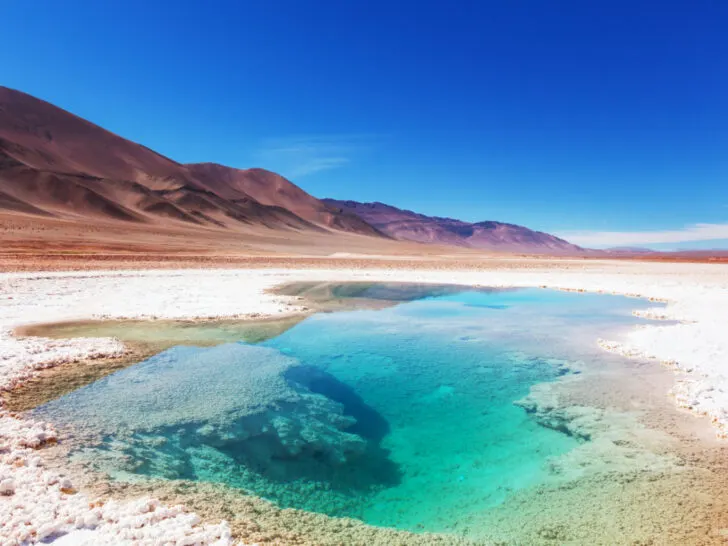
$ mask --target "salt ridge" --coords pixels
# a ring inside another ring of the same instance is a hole
[[[0,274],[0,389],[11,389],[33,376],[40,369],[82,359],[121,356],[126,350],[118,340],[85,338],[69,340],[20,339],[11,335],[15,327],[32,323],[94,318],[185,319],[274,316],[301,310],[295,299],[271,294],[269,289],[290,281],[374,281],[435,283],[508,287],[539,286],[569,290],[616,293],[668,302],[666,307],[641,312],[642,317],[680,322],[676,324],[644,324],[619,341],[598,341],[603,348],[631,357],[651,357],[674,367],[677,377],[672,393],[679,405],[709,417],[720,435],[728,436],[728,311],[728,267],[710,264],[643,264],[631,262],[565,263],[562,269],[519,269],[472,272],[403,270],[213,270],[22,273]],[[165,507],[153,499],[97,502],[76,491],[68,478],[44,467],[36,449],[59,439],[51,426],[19,416],[0,406],[0,538],[3,544],[30,544],[55,538],[57,544],[201,544],[228,545],[232,543],[228,524],[206,525],[180,507]]]

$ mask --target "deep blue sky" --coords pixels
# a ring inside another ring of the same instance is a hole
[[[36,95],[182,162],[213,161],[237,167],[260,166],[281,172],[316,196],[382,201],[422,212],[471,220],[500,219],[556,233],[674,231],[678,234],[653,234],[648,242],[679,246],[677,239],[710,238],[693,246],[728,246],[728,193],[728,2],[716,1],[501,1],[443,2],[262,0],[255,2],[125,2],[5,0],[0,10],[4,23],[0,38],[0,83]],[[640,244],[641,235],[591,235],[590,244]],[[686,233],[685,225],[717,224]]]

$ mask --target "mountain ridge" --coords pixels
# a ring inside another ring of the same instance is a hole
[[[332,211],[312,196],[301,202],[295,212],[278,202],[274,193],[263,203],[238,187],[225,187],[220,175],[214,180],[145,146],[126,139],[57,106],[22,92],[0,86],[0,209],[23,213],[74,219],[87,217],[115,221],[158,224],[180,223],[213,229],[249,230],[253,227],[280,230],[313,231],[343,231],[374,236],[383,236],[360,219]],[[280,177],[280,185],[297,186],[277,175],[259,168],[256,177]],[[242,172],[231,167],[219,166],[219,171]]]
[[[238,169],[215,163],[180,163],[147,147],[124,138],[57,106],[22,92],[0,86],[0,212],[86,223],[90,229],[99,222],[106,222],[180,228],[216,233],[221,230],[264,236],[269,229],[285,234],[295,232],[305,237],[339,232],[377,238],[449,245],[466,248],[512,252],[577,253],[582,249],[554,236],[513,224],[489,221],[470,223],[451,218],[428,216],[377,202],[368,204],[317,198],[277,173],[259,168]]]
[[[467,222],[452,218],[426,215],[380,202],[372,202],[366,203],[349,200],[340,200],[325,198],[321,200],[345,212],[356,214],[379,230],[395,239],[425,243],[441,244],[486,250],[498,250],[569,254],[583,254],[584,249],[548,233],[537,231],[515,224],[486,220],[478,222]]]

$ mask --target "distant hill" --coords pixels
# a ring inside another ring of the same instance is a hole
[[[343,213],[311,195],[279,174],[259,168],[237,169],[213,163],[186,164],[189,171],[208,187],[224,198],[234,199],[241,193],[251,197],[263,205],[282,208],[293,213],[309,222],[336,230],[381,236],[379,232],[356,215]]]
[[[647,254],[657,252],[651,249],[642,247],[633,247],[626,246],[622,247],[611,247],[603,250],[606,252],[611,253],[622,253],[643,254]]]
[[[532,230],[522,226],[494,221],[487,221],[472,223],[450,218],[432,217],[378,202],[366,203],[328,199],[322,199],[326,204],[336,208],[343,213],[355,214],[368,223],[394,239],[430,243],[442,244],[486,250],[552,254],[574,254],[583,253],[583,249],[564,240],[549,234]]]
[[[91,229],[100,222],[171,227],[178,226],[213,234],[221,230],[260,234],[260,229],[307,234],[352,233],[380,238],[450,245],[485,250],[553,254],[575,254],[583,250],[554,236],[511,224],[489,221],[470,223],[448,218],[431,217],[383,204],[318,199],[278,174],[260,168],[238,169],[212,163],[181,164],[142,145],[125,139],[54,105],[16,90],[0,86],[0,210],[18,215],[75,222]]]
[[[279,175],[260,169],[239,170],[214,164],[184,165],[117,135],[51,104],[16,90],[0,86],[0,210],[31,215],[93,222],[97,220],[154,224],[198,226],[214,229],[244,230],[254,227],[282,230],[325,232],[329,230],[350,232],[382,237],[378,231],[359,218],[332,209]]]

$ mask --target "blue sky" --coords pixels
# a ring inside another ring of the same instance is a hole
[[[6,23],[0,36],[0,83],[36,95],[182,162],[213,161],[237,167],[259,166],[280,172],[316,196],[381,201],[424,213],[473,220],[503,220],[562,235],[591,246],[728,247],[728,3],[720,1],[459,1],[454,2],[274,0],[251,2],[126,2],[5,0],[0,13]]]

